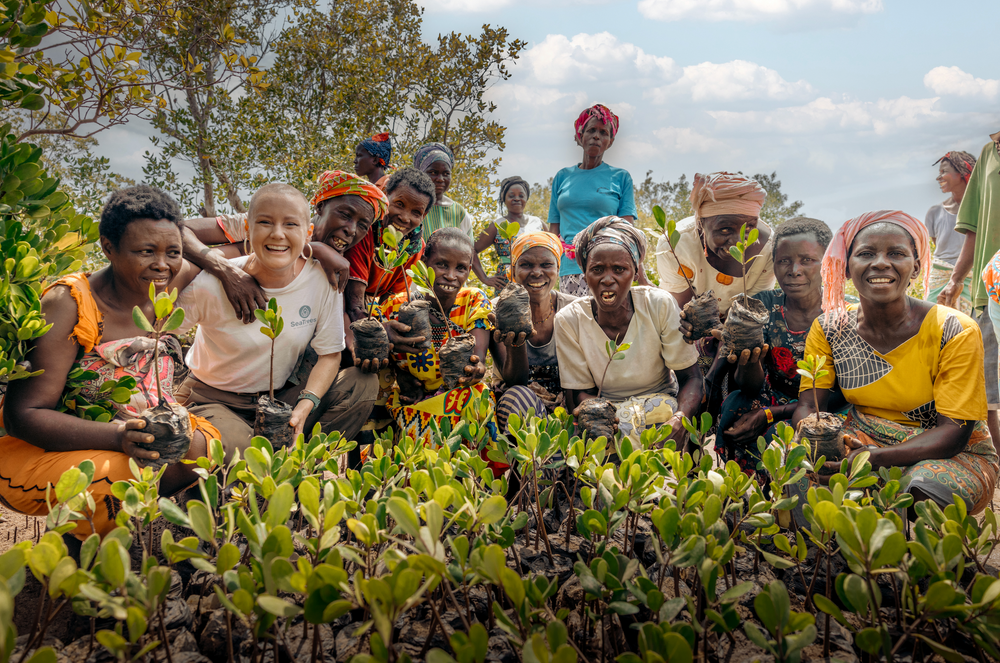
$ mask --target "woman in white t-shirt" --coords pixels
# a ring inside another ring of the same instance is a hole
[[[610,216],[598,220],[575,237],[576,258],[592,296],[578,299],[560,310],[555,317],[555,337],[560,379],[566,398],[566,408],[572,411],[583,401],[596,396],[599,388],[603,397],[615,403],[621,432],[636,437],[643,429],[669,423],[678,449],[683,449],[688,437],[681,423],[682,416],[695,417],[701,406],[703,391],[702,378],[697,366],[698,352],[679,334],[680,312],[676,301],[664,291],[648,286],[631,286],[647,250],[643,232],[624,219]],[[631,345],[623,361],[609,361],[606,349],[607,341]]]
[[[275,298],[283,313],[284,328],[274,344],[273,379],[276,399],[295,404],[290,424],[296,434],[310,431],[318,420],[327,434],[336,429],[352,440],[371,411],[377,391],[377,378],[352,368],[340,370],[340,354],[344,347],[343,296],[329,285],[326,274],[318,263],[301,255],[310,235],[309,206],[301,192],[287,184],[268,184],[257,191],[251,200],[248,215],[251,255],[234,259],[234,263],[257,281],[268,299]],[[184,328],[199,327],[186,359],[191,373],[176,392],[178,400],[193,412],[210,420],[220,431],[227,453],[248,447],[259,395],[268,391],[271,380],[271,340],[260,332],[260,325],[244,323],[233,315],[221,282],[214,276],[202,271],[178,298],[186,313]],[[310,347],[315,354],[314,365],[303,370],[301,364]]]

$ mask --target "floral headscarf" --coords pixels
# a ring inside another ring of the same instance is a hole
[[[977,159],[972,155],[963,151],[950,151],[936,161],[933,165],[937,165],[943,161],[949,163],[961,176],[965,182],[968,182]]]
[[[597,119],[608,126],[612,139],[614,138],[619,128],[619,118],[605,106],[601,104],[595,104],[595,105],[582,111],[574,123],[575,134],[576,140],[581,140],[587,123],[591,119]]]
[[[636,268],[642,263],[646,255],[647,245],[645,234],[631,223],[617,216],[606,216],[596,221],[576,235],[574,242],[576,251],[575,259],[582,270],[586,273],[586,264],[590,253],[595,247],[605,243],[612,243],[623,247],[628,251]]]
[[[375,185],[352,173],[339,171],[325,171],[319,177],[320,186],[310,202],[315,207],[325,200],[346,195],[357,195],[373,206],[375,213],[375,221],[381,220],[386,214],[388,207],[388,201],[386,195]]]
[[[455,158],[453,152],[447,145],[439,142],[432,142],[419,147],[414,156],[414,167],[426,173],[433,163],[440,161],[446,162],[450,168],[454,168]]]
[[[389,133],[380,133],[373,136],[360,142],[359,146],[366,150],[375,160],[377,165],[383,168],[388,167],[392,153],[392,148]]]

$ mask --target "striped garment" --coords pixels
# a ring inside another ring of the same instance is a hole
[[[433,232],[439,229],[447,227],[457,227],[464,231],[474,242],[473,230],[474,218],[466,211],[462,205],[443,195],[441,203],[433,206],[423,222],[423,237],[426,242]]]

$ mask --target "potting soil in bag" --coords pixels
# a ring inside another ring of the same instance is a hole
[[[350,327],[355,339],[355,348],[354,352],[355,358],[361,360],[373,360],[382,361],[388,359],[389,351],[389,342],[387,334],[383,325],[373,318],[366,318],[351,323]]]
[[[476,349],[475,338],[470,334],[463,334],[448,339],[439,351],[440,366],[446,391],[453,389],[458,385],[458,380],[466,375],[464,370]]]
[[[423,336],[425,340],[413,346],[422,349],[428,349],[432,347],[432,331],[430,319],[431,303],[426,300],[414,300],[401,307],[397,314],[398,321],[410,327],[411,331],[406,334],[411,337]]]
[[[159,459],[142,461],[141,465],[156,469],[180,461],[188,452],[193,436],[189,413],[184,407],[176,403],[162,402],[155,407],[147,410],[139,417],[147,422],[143,432],[154,436],[154,442],[143,447],[159,453]]]
[[[293,411],[293,407],[283,402],[265,395],[258,399],[257,410],[254,427],[254,436],[260,436],[269,440],[275,449],[289,446],[294,442],[293,429],[289,424]]]
[[[709,336],[712,330],[723,328],[717,301],[712,290],[708,291],[691,299],[683,308],[686,321],[692,325],[691,340],[695,341]]]
[[[528,292],[523,286],[517,283],[510,283],[503,290],[498,297],[495,307],[495,312],[497,327],[502,334],[514,333],[515,334],[524,333],[530,336],[533,331],[530,310],[530,301]]]
[[[767,308],[761,301],[753,298],[745,299],[741,293],[735,296],[723,328],[723,335],[728,354],[734,354],[738,356],[745,348],[751,350],[764,346],[763,326],[769,319]]]
[[[591,438],[604,436],[611,440],[614,436],[614,421],[616,414],[616,408],[611,402],[603,398],[593,398],[585,400],[580,406],[576,418],[577,425],[586,430]]]
[[[828,462],[839,462],[846,456],[846,451],[842,433],[843,423],[838,417],[827,414],[822,414],[818,419],[816,415],[810,415],[801,421],[797,435],[797,439],[805,438],[809,440],[811,447],[815,449],[815,457],[825,456]],[[828,473],[821,467],[818,472],[822,474]]]

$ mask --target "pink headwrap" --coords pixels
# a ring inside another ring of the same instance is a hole
[[[864,228],[877,223],[890,223],[900,226],[914,239],[920,264],[924,294],[928,291],[931,265],[929,239],[926,228],[922,222],[912,216],[901,211],[889,211],[883,210],[865,213],[846,222],[836,233],[827,249],[823,259],[821,273],[824,284],[823,299],[823,311],[829,316],[833,315],[836,319],[846,312],[846,302],[844,296],[844,289],[848,252],[856,237]]]
[[[601,104],[597,104],[584,110],[578,117],[574,123],[575,135],[577,140],[581,139],[587,123],[591,119],[597,119],[604,123],[608,127],[612,140],[615,136],[619,127],[619,118],[606,107]]]
[[[741,175],[723,172],[706,175],[696,173],[690,196],[691,205],[696,219],[725,214],[739,214],[758,217],[766,197],[766,192],[757,182]]]

